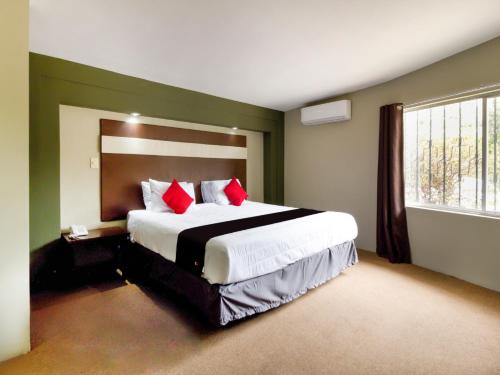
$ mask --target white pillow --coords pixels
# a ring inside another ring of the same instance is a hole
[[[157,181],[149,178],[149,182],[151,191],[151,210],[157,212],[174,212],[171,208],[166,205],[162,198],[162,197],[171,184],[170,182]],[[193,203],[189,206],[192,207],[195,203],[195,197],[194,184],[186,182],[179,182],[180,186],[193,198]]]
[[[192,205],[195,205],[196,203],[196,198],[194,184],[189,182],[183,182],[185,183],[181,183],[181,185],[184,189],[193,199]],[[183,185],[184,184],[186,185]]]
[[[151,210],[151,190],[149,181],[142,181],[141,184],[143,196],[143,199],[146,210]]]
[[[205,203],[215,203],[221,205],[229,205],[230,203],[224,191],[225,187],[230,183],[231,179],[226,180],[201,181],[201,189],[203,201]],[[238,183],[241,185],[239,179],[237,179]]]

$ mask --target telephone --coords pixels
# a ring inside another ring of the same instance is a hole
[[[88,231],[86,227],[83,225],[71,225],[71,232],[70,237],[75,238],[76,238],[89,235],[88,234]]]

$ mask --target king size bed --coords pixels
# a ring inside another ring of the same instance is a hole
[[[211,324],[219,326],[265,311],[291,301],[332,278],[358,261],[354,240],[357,235],[357,226],[353,217],[345,213],[295,208],[249,201],[244,190],[246,179],[246,137],[139,124],[132,127],[125,123],[109,120],[101,120],[101,221],[110,221],[126,217],[131,243],[124,252],[122,259],[122,270],[127,278],[139,282],[151,282],[182,297],[198,309]],[[244,193],[242,199],[234,202],[226,189],[232,185]],[[185,203],[185,207],[179,211],[170,200],[173,190],[180,194],[178,201]]]
[[[357,226],[351,215],[337,212],[322,212],[310,210],[299,210],[288,207],[245,201],[240,207],[212,203],[198,204],[183,215],[137,210],[129,212],[128,227],[133,245],[125,258],[126,267],[132,274],[156,282],[193,303],[212,324],[219,326],[273,308],[297,298],[308,290],[322,284],[357,262],[356,248],[353,241],[357,235]],[[196,254],[197,247],[205,250]],[[179,241],[186,234],[187,239]]]

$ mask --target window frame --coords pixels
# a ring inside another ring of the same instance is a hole
[[[496,211],[486,210],[488,192],[487,191],[488,169],[488,99],[496,98],[500,98],[500,90],[494,90],[485,92],[429,102],[425,102],[425,104],[418,104],[410,106],[404,106],[403,113],[403,134],[405,131],[404,115],[409,112],[413,112],[458,103],[481,99],[481,105],[480,110],[482,122],[481,137],[481,153],[480,158],[481,174],[480,179],[482,182],[480,192],[481,209],[477,209],[458,207],[443,204],[427,203],[419,201],[420,197],[419,192],[416,192],[416,202],[406,203],[406,188],[405,191],[405,207],[429,209],[438,211],[480,216],[485,217],[500,218],[500,208]],[[404,176],[406,185],[406,164],[404,164]],[[403,147],[403,158],[406,162],[405,151]],[[497,129],[497,136],[500,137],[500,129]],[[417,173],[416,180],[418,180],[418,168]],[[443,141],[446,142],[446,137]]]

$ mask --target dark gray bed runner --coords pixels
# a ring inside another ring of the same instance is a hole
[[[198,276],[201,276],[204,264],[206,244],[211,238],[248,229],[264,226],[295,219],[323,212],[315,210],[301,208],[263,215],[234,220],[216,223],[187,229],[179,233],[177,242],[176,253],[176,264],[188,271]]]

